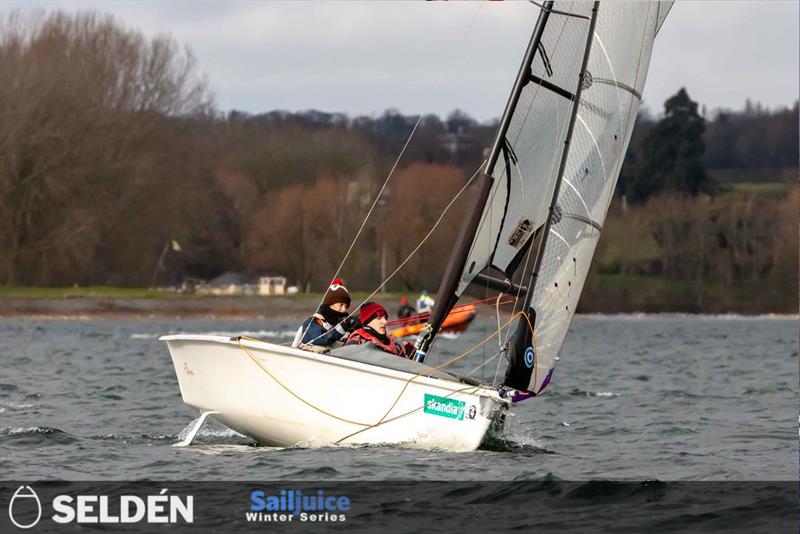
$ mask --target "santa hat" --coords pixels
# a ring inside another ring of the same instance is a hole
[[[323,304],[327,306],[337,303],[343,303],[349,307],[351,303],[351,298],[349,293],[342,280],[337,278],[332,281],[323,298]]]
[[[359,322],[363,325],[367,325],[372,320],[380,316],[384,316],[388,318],[388,314],[383,306],[374,302],[367,302],[360,307],[359,318]]]

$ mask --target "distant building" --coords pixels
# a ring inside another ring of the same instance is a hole
[[[247,295],[256,293],[256,285],[252,283],[252,279],[243,273],[229,271],[197,287],[197,293],[215,295]]]
[[[258,289],[258,295],[283,295],[287,293],[287,286],[286,288],[287,281],[286,277],[280,276],[264,276],[259,278]]]
[[[274,275],[262,276],[257,279],[242,273],[229,271],[209,281],[195,283],[193,288],[195,293],[209,295],[231,296],[242,295],[280,295],[291,294],[291,288],[287,288],[287,278],[282,276]]]

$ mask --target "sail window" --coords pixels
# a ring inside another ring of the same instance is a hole
[[[519,222],[508,240],[509,245],[516,248],[520,248],[527,238],[527,236],[532,232],[533,225],[529,219],[523,218]]]

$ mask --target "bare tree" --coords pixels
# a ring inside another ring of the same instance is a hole
[[[139,150],[158,129],[161,117],[206,113],[211,103],[204,79],[195,73],[195,61],[190,51],[180,49],[170,38],[161,36],[149,41],[137,32],[123,29],[110,17],[89,13],[70,15],[60,13],[24,17],[13,12],[4,18],[0,27],[0,225],[0,280],[5,283],[48,283],[58,271],[63,279],[91,262],[102,231],[124,207],[118,201],[123,195],[122,184],[146,182],[153,177],[144,176]]]

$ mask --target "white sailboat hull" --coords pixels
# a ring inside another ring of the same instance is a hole
[[[437,376],[416,376],[425,366],[371,349],[345,347],[361,351],[352,358],[318,354],[253,340],[239,340],[216,336],[178,335],[161,337],[169,347],[184,402],[204,412],[215,412],[212,417],[228,427],[267,445],[280,446],[319,446],[365,444],[397,444],[418,448],[469,451],[478,448],[493,421],[501,422],[509,403],[490,388],[463,383],[451,376],[433,372],[426,374]]]

